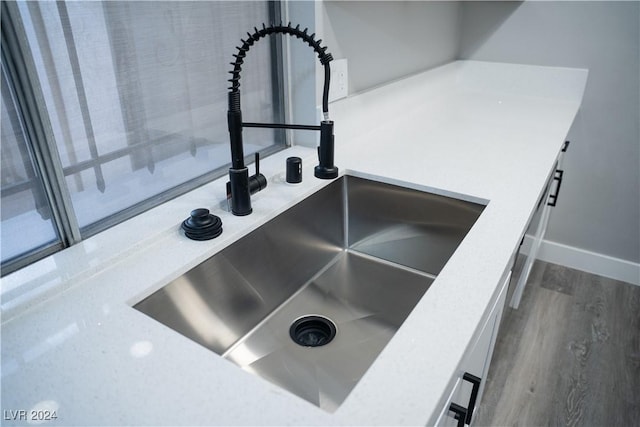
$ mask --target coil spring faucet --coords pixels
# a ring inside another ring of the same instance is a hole
[[[230,180],[227,184],[227,197],[231,199],[231,209],[233,214],[239,216],[249,215],[252,211],[250,195],[267,187],[267,180],[259,171],[259,157],[256,152],[256,174],[249,177],[248,169],[244,164],[242,133],[242,127],[254,127],[320,131],[320,145],[318,149],[319,164],[315,167],[314,174],[319,179],[332,179],[338,177],[338,169],[334,164],[334,146],[333,121],[329,120],[328,109],[328,96],[330,80],[330,69],[329,62],[334,59],[331,54],[326,52],[327,47],[320,47],[321,40],[314,40],[315,34],[307,35],[308,29],[300,30],[299,25],[294,28],[290,22],[287,26],[279,25],[266,27],[264,23],[260,30],[254,27],[254,34],[247,33],[248,37],[246,41],[241,38],[242,46],[237,48],[238,53],[234,54],[235,61],[231,63],[233,67],[228,96],[229,107],[227,115],[231,149],[232,163],[229,173]],[[240,73],[246,54],[254,43],[271,34],[286,34],[300,38],[315,50],[321,63],[324,67],[324,80],[322,104],[323,118],[319,126],[265,123],[255,123],[243,122],[240,105]]]

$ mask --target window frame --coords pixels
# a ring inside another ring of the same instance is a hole
[[[24,29],[20,20],[12,20],[11,16],[19,16],[18,4],[2,1],[0,14],[2,30],[2,67],[6,72],[8,87],[16,102],[20,121],[25,131],[25,137],[44,185],[46,197],[52,212],[52,221],[58,237],[58,241],[39,247],[2,262],[0,273],[4,276],[110,228],[227,174],[230,162],[218,168],[159,193],[84,227],[79,227],[65,180],[67,169],[78,169],[77,164],[64,169],[57,149],[39,81],[35,73],[35,67]],[[272,60],[271,69],[273,92],[274,118],[276,122],[283,122],[286,112],[284,39],[272,36],[269,40]],[[290,147],[289,135],[284,129],[275,131],[275,141],[283,141],[257,151],[262,158]],[[280,21],[282,14],[281,0],[269,0],[268,5],[269,21],[274,22]],[[246,163],[252,162],[253,154],[245,156]]]

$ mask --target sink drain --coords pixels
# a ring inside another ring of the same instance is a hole
[[[302,346],[311,347],[316,347],[328,344],[336,336],[336,325],[329,319],[321,316],[313,315],[298,318],[290,327],[290,335],[294,342]]]

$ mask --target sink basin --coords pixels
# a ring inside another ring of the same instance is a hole
[[[483,205],[346,175],[328,185],[136,304],[135,308],[236,364],[245,371],[258,375],[328,411],[333,411],[341,404],[428,289],[484,209]]]

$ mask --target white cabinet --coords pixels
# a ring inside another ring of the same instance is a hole
[[[528,225],[518,250],[515,255],[514,264],[514,270],[516,270],[516,263],[520,261],[518,258],[521,253],[525,255],[521,269],[519,269],[519,274],[514,276],[513,280],[515,284],[514,291],[510,301],[510,306],[515,309],[518,308],[527,281],[536,258],[547,227],[551,207],[548,202],[551,189],[557,169],[557,163],[554,171],[548,179],[545,189],[542,196],[539,200],[533,216]],[[528,238],[531,244],[526,251],[522,251],[525,242],[525,238]]]
[[[473,338],[468,351],[459,366],[453,386],[445,403],[433,424],[437,426],[462,426],[472,423],[474,410],[480,403],[484,387],[484,383],[487,376],[505,302],[511,271],[501,282],[497,295],[490,305],[490,309],[483,321],[479,330]]]
[[[507,291],[511,280],[511,271],[502,281],[496,296],[490,305],[490,309],[473,339],[469,348],[458,368],[456,375],[450,382],[450,387],[447,398],[440,411],[428,425],[461,427],[473,424],[473,413],[480,404],[507,295]],[[550,207],[554,205],[559,192],[563,173],[561,169],[563,155],[567,149],[569,142],[567,141],[558,156],[555,167],[548,179],[545,188],[534,213],[530,221],[525,234],[532,243],[526,252],[526,257],[522,268],[517,276],[513,277],[515,288],[510,303],[512,307],[517,308],[532,266],[545,233],[550,213]],[[518,250],[515,255],[514,266],[518,255]]]
[[[514,266],[513,271],[520,270],[519,275],[512,277],[515,285],[513,294],[510,301],[510,306],[515,309],[518,308],[524,289],[532,268],[535,261],[547,227],[552,206],[555,206],[560,189],[564,172],[561,168],[564,154],[567,150],[570,141],[566,141],[558,157],[552,174],[548,179],[542,196],[539,200],[533,216],[529,223],[522,239],[520,247],[514,256]],[[521,269],[516,269],[516,263],[519,262],[518,255],[522,252],[525,257]],[[556,184],[552,193],[552,188],[554,183]],[[527,245],[523,245],[527,238]],[[526,246],[526,250],[521,249]]]

